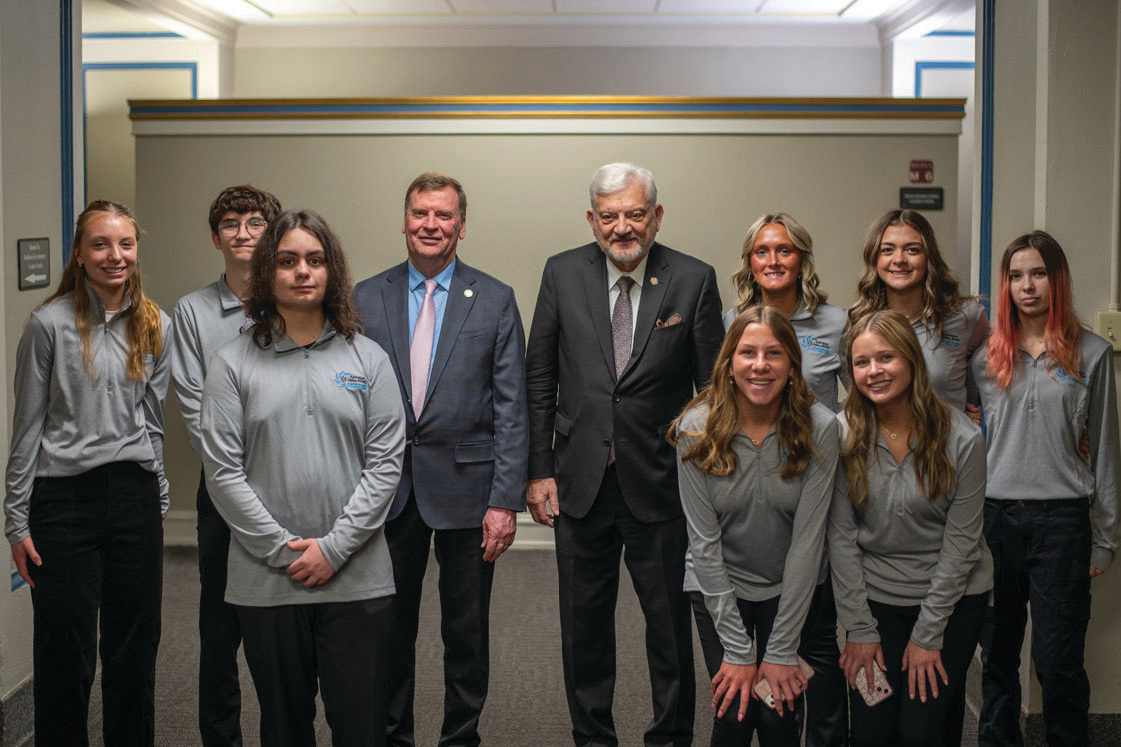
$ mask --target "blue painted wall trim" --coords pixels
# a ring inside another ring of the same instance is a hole
[[[935,30],[923,35],[926,37],[975,37],[975,32],[966,30]]]
[[[82,34],[82,39],[129,39],[152,38],[185,38],[180,34],[173,32],[88,32]]]
[[[975,67],[975,63],[971,61],[916,61],[915,69],[914,98],[921,98],[922,94],[922,76],[925,71],[929,70],[946,69],[973,70]]]
[[[74,222],[74,208],[73,91],[73,23],[72,0],[60,0],[60,37],[60,126],[61,142],[60,146],[61,164],[61,211],[62,261],[63,267],[69,261]]]
[[[84,167],[88,162],[86,158],[85,135],[86,109],[86,76],[90,70],[178,69],[189,70],[191,74],[191,99],[197,99],[198,81],[197,63],[193,62],[104,62],[100,63],[83,63],[83,149]],[[88,180],[85,167],[83,173],[83,204],[88,203]],[[65,244],[66,255],[64,261],[68,261],[70,241]]]
[[[980,145],[981,167],[981,186],[979,228],[979,261],[978,288],[983,297],[982,301],[991,319],[990,303],[992,248],[993,192],[994,77],[994,40],[995,0],[983,0],[982,17],[982,28],[981,115],[981,141]]]

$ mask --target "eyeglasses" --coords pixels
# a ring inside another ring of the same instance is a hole
[[[219,223],[219,230],[223,236],[231,238],[236,236],[239,232],[241,227],[244,225],[249,235],[255,237],[260,235],[267,226],[267,221],[259,217],[253,217],[242,223],[236,220],[232,219]]]

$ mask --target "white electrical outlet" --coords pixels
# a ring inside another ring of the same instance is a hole
[[[1096,314],[1096,326],[1095,331],[1112,345],[1114,352],[1121,351],[1121,311],[1098,311]]]

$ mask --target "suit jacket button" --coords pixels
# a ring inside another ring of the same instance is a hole
[[[620,401],[620,397],[616,396],[613,397],[613,402],[615,403],[619,403]]]
[[[608,447],[612,446],[611,445],[611,440],[609,439],[604,439],[603,444],[603,446]]]
[[[420,445],[420,441],[419,437],[414,437],[412,440],[412,444],[415,446],[419,446]]]

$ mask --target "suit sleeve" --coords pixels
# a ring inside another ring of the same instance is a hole
[[[554,469],[552,444],[559,375],[559,323],[554,282],[554,263],[550,261],[546,264],[531,325],[526,355],[526,379],[529,421],[529,449],[528,478],[533,479],[554,477]]]
[[[513,289],[507,288],[503,301],[494,353],[492,378],[494,418],[495,462],[494,478],[488,503],[490,507],[521,511],[526,509],[525,494],[529,446],[524,332]]]
[[[695,388],[698,392],[707,385],[712,374],[712,368],[724,338],[724,327],[721,315],[721,303],[714,268],[706,265],[698,299],[697,311],[693,321],[694,365],[693,379]]]

